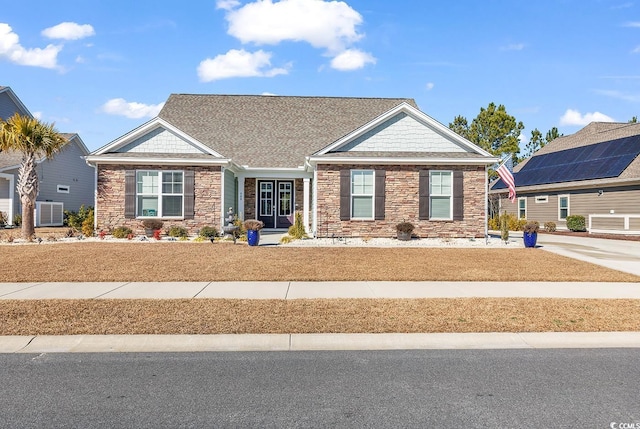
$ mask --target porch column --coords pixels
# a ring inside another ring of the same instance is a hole
[[[245,179],[242,175],[237,178],[238,180],[238,200],[237,215],[240,220],[244,220],[244,195]]]
[[[303,178],[303,223],[305,231],[308,233],[310,229],[309,226],[310,202],[310,178]]]

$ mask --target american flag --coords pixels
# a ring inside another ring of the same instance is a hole
[[[516,195],[515,180],[513,175],[509,168],[506,166],[507,162],[505,161],[500,165],[496,171],[499,176],[502,180],[507,186],[509,190],[509,200],[513,203],[516,199]]]

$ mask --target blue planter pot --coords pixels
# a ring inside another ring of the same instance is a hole
[[[247,241],[250,247],[251,246],[258,246],[259,242],[259,231],[257,230],[247,230]]]
[[[533,248],[536,246],[537,238],[537,234],[536,232],[530,233],[526,233],[526,231],[523,235],[524,245],[527,248]]]

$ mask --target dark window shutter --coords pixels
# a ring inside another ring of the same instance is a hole
[[[184,171],[184,219],[194,219],[194,201],[195,175],[193,170]]]
[[[340,220],[349,220],[351,216],[350,209],[351,175],[350,170],[341,170],[340,173]]]
[[[375,203],[374,201],[375,207],[374,220],[385,220],[385,184],[386,170],[375,170]]]
[[[428,220],[430,215],[429,212],[429,170],[419,170],[419,220]]]
[[[464,216],[464,200],[463,196],[464,192],[464,182],[463,171],[453,171],[453,220],[463,220]]]
[[[136,170],[125,170],[125,204],[124,215],[126,219],[135,219],[135,211],[136,203],[135,205],[136,191]]]

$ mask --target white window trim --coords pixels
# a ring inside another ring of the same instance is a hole
[[[429,173],[429,220],[440,221],[449,221],[453,220],[453,201],[454,187],[453,170],[430,170]],[[432,207],[432,197],[438,197],[447,196],[439,194],[435,195],[432,192],[432,188],[431,186],[433,173],[449,173],[451,180],[451,193],[448,195],[449,199],[449,209],[450,217],[446,218],[439,218],[431,216],[433,212]]]
[[[536,204],[541,203],[548,203],[548,195],[540,195],[535,197],[535,202]]]
[[[62,185],[58,184],[57,187],[57,191],[58,193],[62,193],[69,194],[70,192],[70,187],[67,185]]]
[[[375,170],[369,169],[351,169],[350,172],[350,220],[375,220],[375,197],[376,193],[375,184]],[[371,172],[372,174],[373,186],[371,195],[365,194],[353,194],[353,172]],[[371,197],[371,217],[353,217],[353,196],[360,196]]]
[[[567,217],[570,216],[570,194],[561,194],[563,195],[558,195],[558,220],[561,221],[566,221],[566,218],[561,218],[561,203],[560,205],[561,198],[567,198],[567,208],[566,206],[567,212]]]
[[[184,204],[185,200],[184,191],[184,170],[160,170],[146,169],[144,170],[136,170],[135,178],[136,184],[135,200],[136,208],[135,207],[136,218],[142,219],[149,218],[174,219],[184,219]],[[158,193],[154,195],[152,194],[138,193],[138,172],[158,172]],[[178,194],[172,193],[162,193],[162,173],[182,173],[182,193]],[[138,215],[138,197],[141,196],[154,196],[158,198],[158,213],[154,216],[148,216]],[[162,197],[164,196],[182,196],[182,201],[181,214],[177,216],[163,216]]]
[[[527,219],[527,197],[519,197],[518,200],[517,215],[518,219]],[[523,217],[520,216],[520,201],[524,201],[524,212],[525,216]]]

